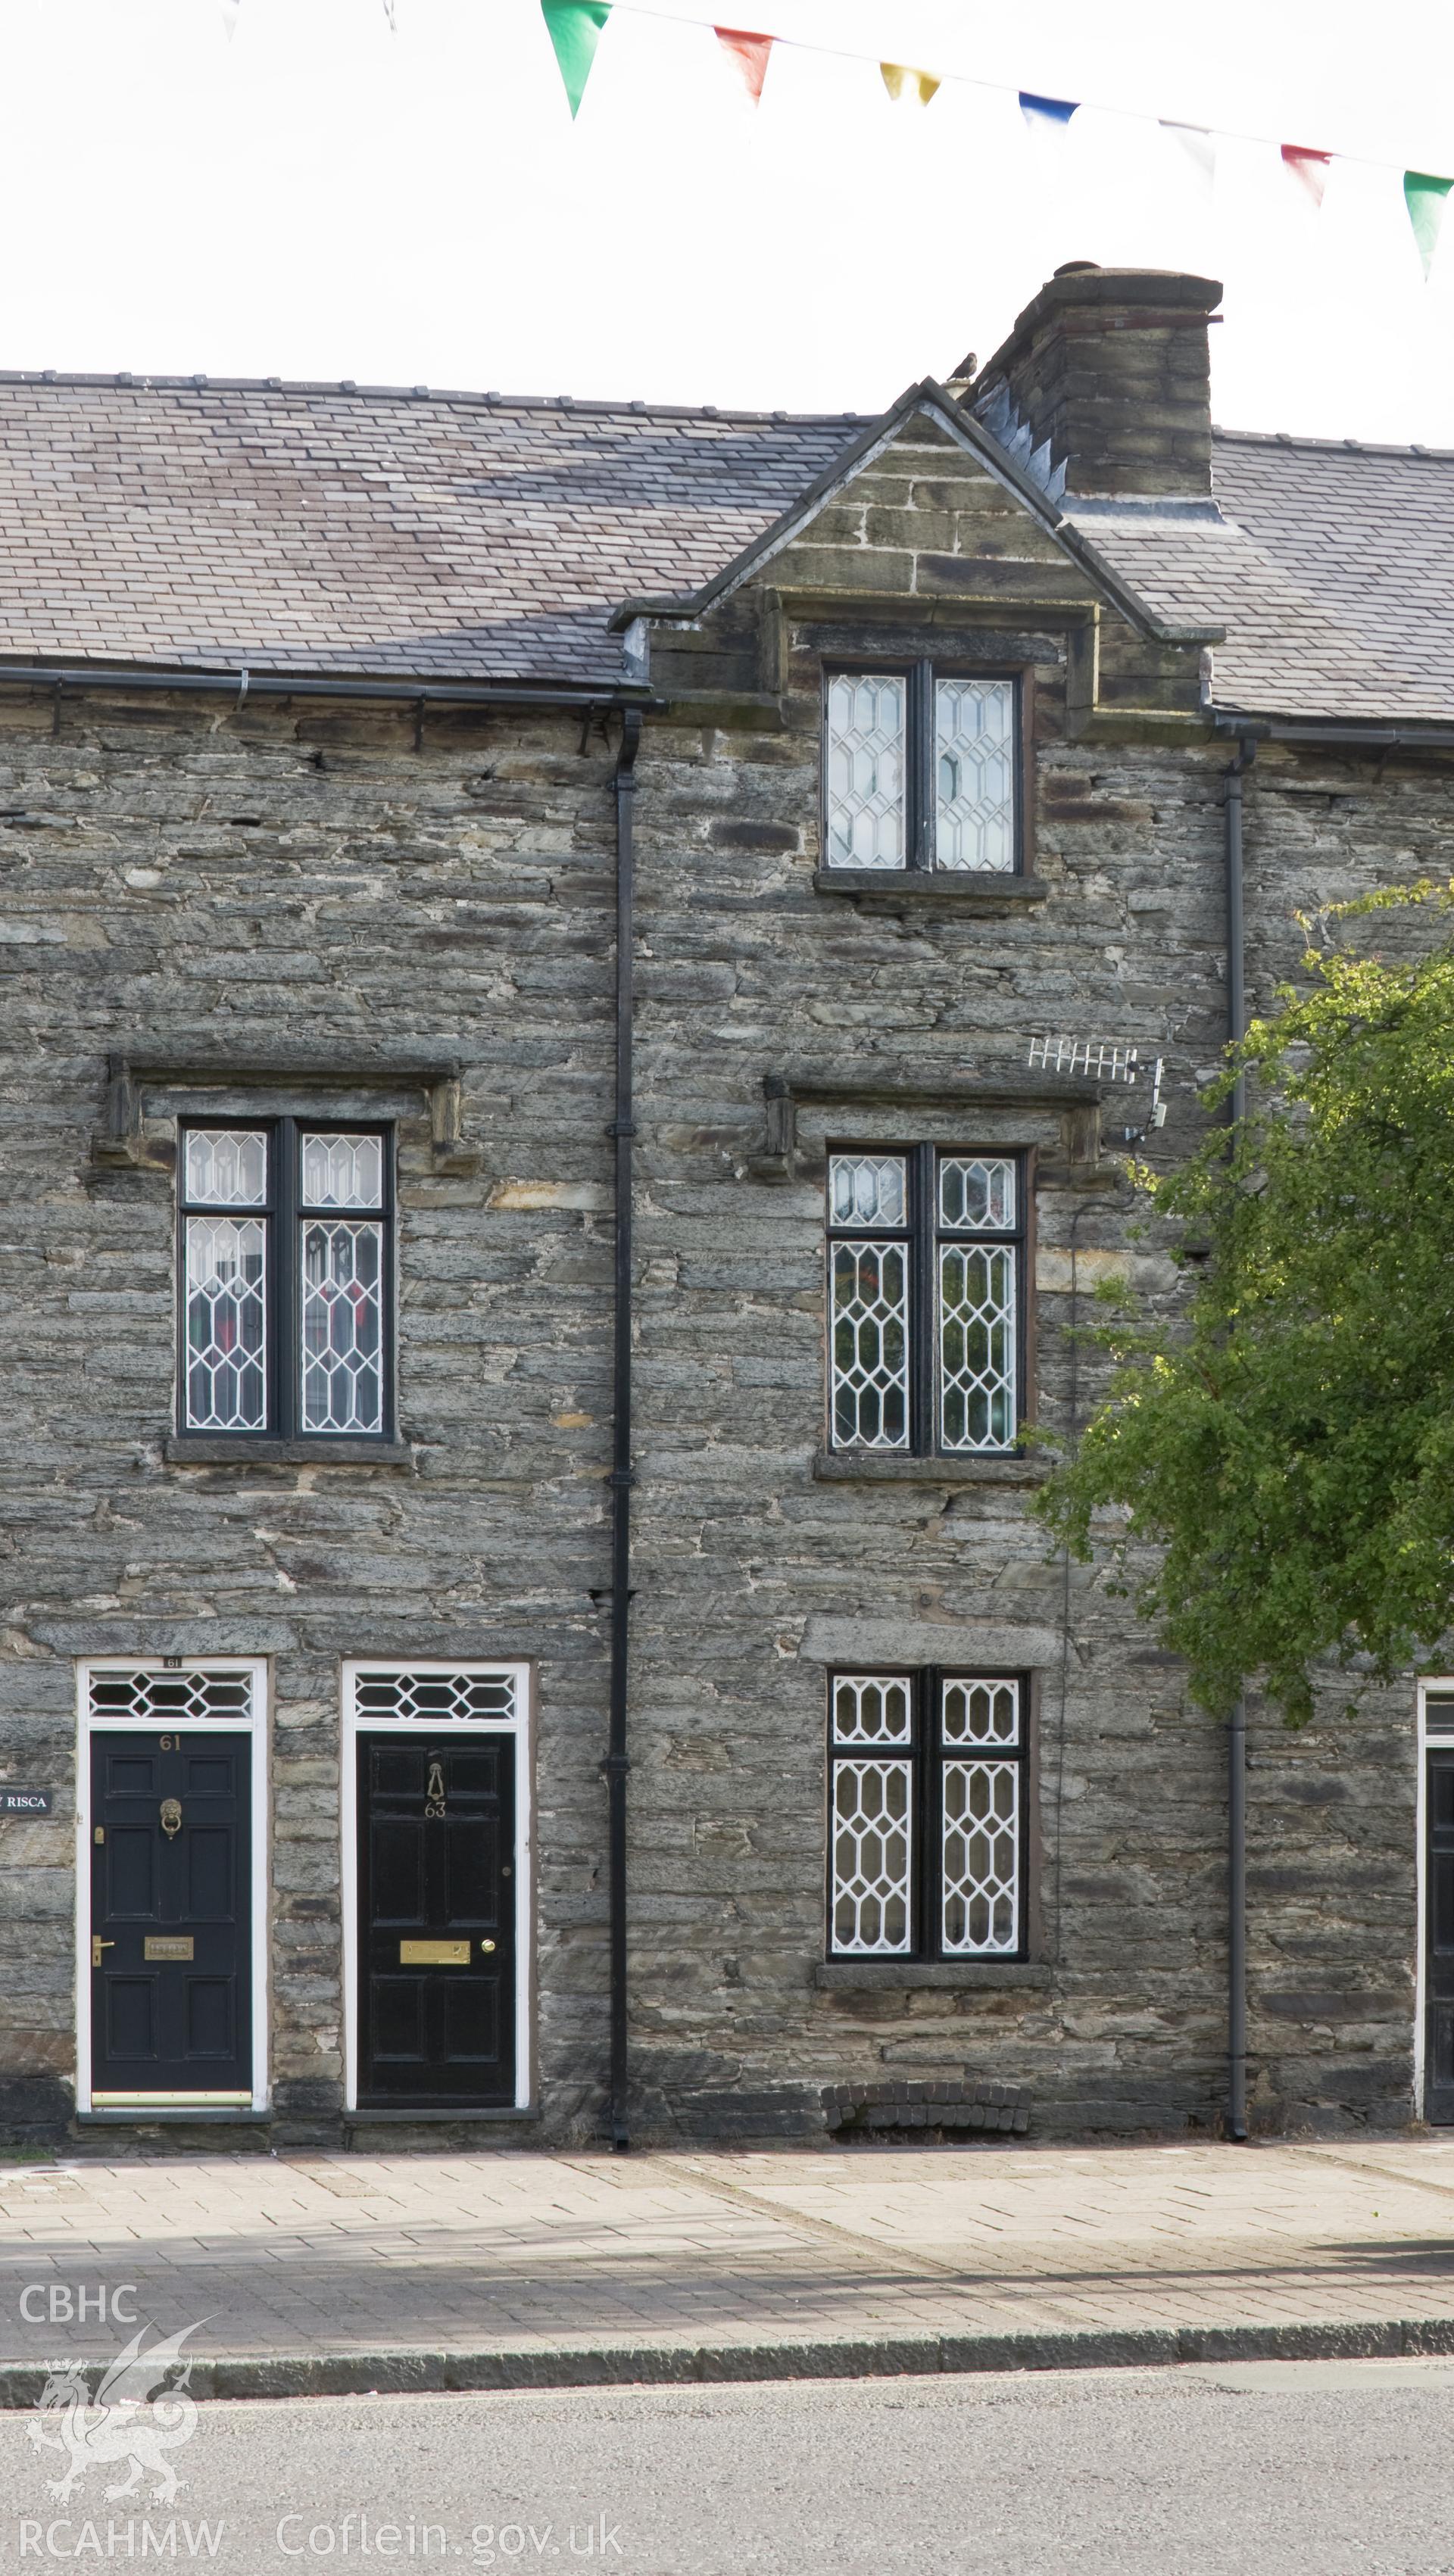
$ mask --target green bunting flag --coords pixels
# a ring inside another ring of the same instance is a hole
[[[540,0],[567,96],[573,121],[577,115],[593,63],[600,34],[609,16],[611,0]]]
[[[1454,186],[1453,179],[1407,170],[1403,179],[1403,189],[1410,222],[1422,261],[1424,276],[1428,279],[1449,195]]]

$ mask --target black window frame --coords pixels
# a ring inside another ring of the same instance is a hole
[[[1023,1426],[1029,1418],[1031,1293],[1029,1280],[1033,1157],[1025,1148],[996,1144],[933,1143],[830,1140],[825,1150],[826,1447],[838,1456],[970,1459],[1013,1457],[1023,1451]],[[1008,1443],[985,1447],[944,1446],[941,1419],[941,1332],[938,1254],[942,1243],[981,1243],[1009,1246],[1016,1251],[1014,1409],[1016,1432]],[[835,1416],[833,1254],[836,1243],[880,1239],[903,1242],[908,1248],[909,1368],[908,1442],[898,1446],[839,1440]],[[1009,1228],[946,1229],[939,1220],[939,1161],[966,1158],[1009,1161],[1015,1170],[1015,1225]],[[837,1155],[906,1159],[906,1225],[835,1225],[831,1206],[831,1164]]]
[[[194,1115],[179,1119],[177,1143],[176,1310],[177,1385],[174,1436],[179,1444],[275,1445],[282,1442],[330,1451],[373,1453],[395,1439],[397,1319],[396,1126],[391,1120],[343,1118],[322,1113],[314,1115]],[[302,1237],[305,1224],[317,1216],[352,1214],[381,1225],[381,1422],[370,1432],[304,1428],[302,1421]],[[263,1424],[253,1427],[204,1427],[187,1421],[187,1219],[212,1216],[259,1217],[268,1222],[264,1285],[269,1336]],[[305,1135],[377,1136],[383,1145],[380,1205],[376,1210],[324,1210],[303,1208],[300,1146]],[[187,1189],[187,1139],[195,1133],[262,1132],[268,1139],[268,1189],[263,1202],[227,1206],[190,1199]]]
[[[828,1964],[975,1965],[1024,1963],[1032,1956],[1032,1800],[1034,1788],[1032,1675],[1023,1670],[994,1670],[966,1665],[878,1666],[838,1664],[827,1672],[825,1867],[825,1960]],[[943,1687],[955,1683],[1012,1683],[1018,1690],[1017,1744],[1012,1748],[989,1744],[967,1757],[1013,1762],[1018,1769],[1017,1864],[1017,1943],[1015,1948],[945,1949],[942,1938],[944,1905],[942,1876],[943,1776],[946,1761],[967,1756],[962,1742],[944,1746],[942,1731]],[[911,1946],[896,1950],[840,1949],[835,1943],[834,1775],[843,1761],[878,1757],[909,1760],[911,1783]],[[841,1680],[907,1681],[910,1693],[911,1738],[908,1745],[835,1743],[835,1690]]]
[[[903,875],[932,876],[970,887],[1020,879],[1030,873],[1029,819],[1032,810],[1028,758],[1032,729],[1032,675],[1024,665],[967,663],[955,657],[918,656],[856,659],[839,658],[823,663],[820,772],[820,867],[826,875],[871,873],[888,881]],[[935,687],[938,680],[1004,681],[1011,684],[1013,719],[1013,867],[1008,870],[969,870],[941,867],[937,858],[937,829]],[[853,863],[833,859],[830,840],[831,689],[836,678],[900,677],[906,681],[905,734],[905,859],[902,867],[861,871]]]

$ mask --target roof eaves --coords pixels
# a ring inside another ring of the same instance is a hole
[[[1376,750],[1392,747],[1448,750],[1454,747],[1454,725],[1376,717],[1337,715],[1318,717],[1265,707],[1242,707],[1227,702],[1209,708],[1215,730],[1270,740],[1339,743]]]

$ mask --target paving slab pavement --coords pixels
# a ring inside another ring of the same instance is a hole
[[[1454,2136],[1229,2145],[607,2152],[133,2156],[0,2169],[0,2402],[29,2404],[53,2359],[112,2359],[127,2338],[129,2308],[165,2335],[192,2325],[198,2393],[296,2393],[329,2387],[543,2385],[591,2380],[832,2374],[1328,2353],[1454,2351]]]

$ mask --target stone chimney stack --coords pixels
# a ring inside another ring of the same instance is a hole
[[[969,398],[974,412],[996,436],[1022,453],[1058,497],[1210,496],[1211,476],[1208,318],[1221,300],[1221,284],[1201,277],[1153,270],[1110,269],[1075,261],[1058,270],[1017,319],[1010,337],[980,371]]]

